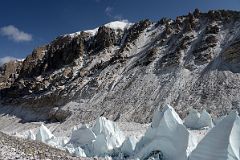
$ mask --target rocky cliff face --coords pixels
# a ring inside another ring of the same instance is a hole
[[[144,20],[134,24],[130,24],[122,22],[113,22],[90,31],[84,31],[59,37],[49,44],[36,49],[24,61],[18,68],[10,71],[19,76],[13,77],[10,83],[6,86],[9,76],[1,83],[1,105],[12,105],[32,110],[43,115],[41,118],[60,121],[65,120],[68,116],[73,115],[84,121],[90,121],[100,115],[106,116],[114,120],[133,120],[139,122],[148,122],[154,109],[167,103],[171,104],[181,116],[185,116],[188,109],[192,107],[200,110],[205,109],[216,115],[222,115],[231,110],[240,108],[240,18],[240,12],[219,10],[202,13],[197,9],[186,16],[180,16],[173,20],[164,18],[155,23],[148,20]],[[2,77],[7,74],[1,72]]]
[[[18,76],[22,66],[22,61],[14,60],[16,61],[11,61],[7,63],[2,66],[0,66],[0,88],[4,88],[12,86],[11,85]]]

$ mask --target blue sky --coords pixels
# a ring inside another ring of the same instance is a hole
[[[0,3],[0,59],[7,56],[22,58],[26,57],[35,47],[40,46],[49,42],[59,35],[94,28],[105,23],[116,20],[127,20],[131,22],[135,22],[147,18],[156,21],[164,17],[174,18],[177,16],[186,14],[196,8],[206,12],[210,9],[223,9],[240,10],[240,0],[2,0]]]

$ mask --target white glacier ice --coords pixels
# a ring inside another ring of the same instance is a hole
[[[134,151],[136,146],[137,140],[135,136],[129,136],[131,137],[127,137],[123,143],[121,147],[121,152],[125,155],[131,156],[132,155]]]
[[[30,131],[29,129],[27,139],[32,140],[36,140],[36,136],[31,129]]]
[[[95,125],[91,128],[90,128],[86,125],[84,125],[77,129],[74,129],[71,135],[70,142],[68,143],[73,144],[76,150],[78,148],[76,147],[81,147],[87,156],[104,156],[106,155],[114,149],[120,147],[125,139],[125,137],[123,133],[114,122],[108,120],[104,117],[99,117],[96,121]],[[73,151],[72,146],[68,147],[68,151],[69,149],[72,153]]]
[[[190,154],[189,159],[190,160],[239,160],[240,158],[239,154],[240,148],[240,119],[237,112],[232,112],[214,127],[208,133],[200,142],[197,146],[195,150]]]
[[[196,110],[194,109],[192,109],[189,113],[187,117],[184,120],[184,124],[187,128],[194,129],[201,129],[205,127],[207,127],[212,128],[213,126],[213,122],[210,114],[205,110],[203,110],[201,114]]]
[[[210,114],[205,110],[203,110],[200,116],[199,120],[197,124],[198,129],[200,129],[206,127],[212,128],[213,126],[213,122]]]
[[[96,139],[96,136],[90,128],[86,125],[82,125],[80,128],[73,130],[71,137],[71,140],[70,141],[74,143],[78,143],[80,146],[83,145],[87,144],[92,143],[92,141]]]
[[[221,117],[217,117],[213,119],[214,126],[215,125],[216,125],[223,120],[226,116],[219,116]]]
[[[74,155],[80,157],[86,157],[86,155],[84,151],[81,147],[79,147],[75,148],[75,150]]]
[[[213,127],[211,115],[204,110],[200,114],[195,110],[191,110],[184,123],[179,116],[171,106],[167,105],[161,110],[157,109],[153,115],[153,119],[151,124],[139,142],[134,136],[128,136],[127,139],[116,123],[109,120],[104,117],[99,117],[92,128],[87,125],[82,125],[80,128],[75,126],[70,137],[55,137],[48,128],[42,124],[39,128],[29,130],[17,135],[23,138],[33,140],[37,140],[57,148],[66,150],[73,155],[81,157],[92,157],[97,156],[101,157],[112,156],[112,158],[125,159],[126,157],[132,159],[156,159],[162,157],[168,160],[240,160],[240,119],[237,113],[233,112],[215,125]],[[186,125],[190,128],[198,128],[201,130],[187,130]],[[212,128],[209,130],[201,129],[206,126]]]
[[[48,141],[44,143],[47,143],[49,145],[53,146],[53,147],[61,149],[66,149],[64,148],[67,143],[69,142],[69,138],[67,137],[55,137],[54,135],[54,137],[48,140],[46,140]]]
[[[185,117],[184,121],[184,125],[188,128],[195,128],[200,118],[200,114],[197,110],[193,109],[191,110],[190,110],[188,115]]]
[[[73,144],[69,143],[70,144],[66,144],[64,147],[64,148],[68,153],[73,154],[75,153],[75,148]]]
[[[99,134],[96,138],[97,139],[93,142],[92,147],[90,150],[92,153],[92,155],[98,156],[102,156],[108,153],[109,151],[109,150],[113,149],[111,145],[109,143],[108,139],[103,134]]]
[[[36,135],[36,140],[38,141],[45,142],[45,143],[49,140],[53,138],[54,138],[54,136],[48,128],[42,124],[41,125],[38,129]]]
[[[114,122],[111,121],[106,119],[105,117],[99,117],[96,122],[92,130],[95,134],[96,135],[96,139],[97,140],[93,141],[93,148],[92,150],[95,155],[103,155],[107,153],[111,150],[115,148],[120,147],[123,142],[125,139],[125,137],[123,133]]]
[[[186,160],[187,158],[187,148],[189,151],[189,147],[194,147],[193,144],[190,139],[190,134],[184,125],[182,121],[178,115],[172,107],[168,105],[166,105],[161,113],[159,110],[155,111],[152,124],[140,141],[138,142],[136,146],[135,153],[136,155],[134,157],[142,159],[145,158],[151,153],[155,151],[157,152],[160,151],[162,152],[164,157],[169,160]]]

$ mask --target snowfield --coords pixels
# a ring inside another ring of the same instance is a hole
[[[239,160],[240,138],[240,120],[237,112],[233,112],[223,118],[214,126],[211,116],[204,109],[201,114],[195,110],[191,110],[187,116],[182,120],[172,107],[167,105],[161,110],[157,109],[154,113],[151,124],[143,124],[124,122],[114,122],[109,120],[104,117],[100,117],[94,122],[87,124],[69,125],[68,131],[63,131],[62,134],[55,134],[57,129],[63,129],[61,124],[52,124],[36,123],[20,124],[15,123],[16,128],[23,127],[14,133],[15,136],[28,140],[41,142],[61,150],[66,151],[73,156],[78,157],[98,157],[114,159],[129,159],[182,160]],[[7,123],[5,120],[5,128],[2,123],[0,128],[2,132],[7,128],[6,124],[12,125],[9,122],[17,119],[8,115],[9,119]],[[5,131],[6,133],[13,134],[9,132]],[[7,119],[5,114],[5,119]]]

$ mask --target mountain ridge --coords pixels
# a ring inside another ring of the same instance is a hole
[[[153,110],[157,107],[166,104],[171,104],[181,116],[185,116],[190,107],[200,110],[206,109],[216,116],[225,114],[231,110],[240,108],[239,78],[240,56],[238,52],[240,39],[240,12],[220,10],[202,13],[197,9],[192,13],[178,17],[174,20],[164,18],[157,22],[152,22],[148,20],[142,20],[125,28],[113,29],[104,25],[99,27],[96,33],[86,31],[60,36],[47,45],[37,48],[23,62],[13,69],[6,74],[3,68],[0,76],[5,77],[1,82],[1,104],[25,108],[43,115],[40,119],[55,121],[63,121],[72,116],[76,116],[83,121],[90,121],[98,116],[103,115],[114,120],[120,120],[133,121],[145,123],[150,121]],[[14,77],[8,82],[9,76]]]

